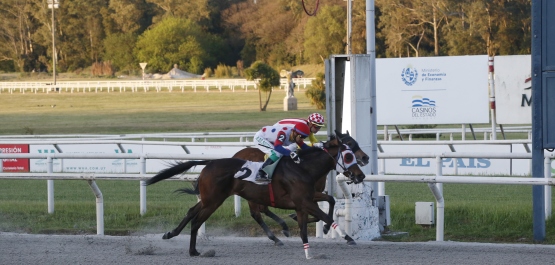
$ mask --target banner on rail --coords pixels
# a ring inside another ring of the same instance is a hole
[[[53,172],[77,172],[100,173],[140,173],[140,167],[139,159],[53,159]],[[64,153],[77,153],[102,154],[127,153],[139,154],[144,153],[157,153],[181,155],[186,153],[183,147],[179,146],[157,145],[142,145],[122,144],[121,148],[114,144],[68,144],[56,146]],[[186,146],[187,152],[194,154],[204,154],[208,155],[225,154],[230,154],[229,157],[244,147],[234,146],[223,146],[212,145],[208,146]],[[146,164],[146,173],[155,173],[168,167],[178,159],[172,160],[147,159]],[[46,159],[30,159],[30,172],[47,172],[48,166]],[[30,149],[30,153],[59,153],[59,151],[51,145],[31,145]],[[191,169],[191,172],[199,172],[204,167],[201,166]]]
[[[442,170],[442,175],[515,175],[526,176],[530,175],[530,159],[492,159],[485,156],[481,158],[443,158],[441,162]],[[406,158],[396,159],[386,159],[385,164],[385,172],[389,174],[436,174],[436,163],[435,158],[415,158],[408,155]],[[490,145],[451,145],[456,152],[471,153],[493,153],[497,152],[505,154],[508,153],[526,153],[527,151],[522,144]],[[450,148],[446,145],[403,145],[382,145],[385,154],[392,152],[420,153],[424,150],[433,153],[447,153],[451,152]],[[552,163],[552,170],[554,165]]]
[[[485,54],[477,56],[459,56],[415,58],[389,58],[376,60],[376,80],[377,106],[378,112],[377,116],[379,125],[437,124],[471,124],[489,123],[488,74],[488,58]]]
[[[531,124],[531,105],[532,101],[531,94],[531,55],[512,55],[510,56],[494,56],[494,63],[496,115],[496,120],[498,124]]]
[[[2,172],[29,172],[30,169],[29,164],[29,158],[11,158],[9,159],[2,159]],[[0,144],[0,153],[29,153],[29,144]]]

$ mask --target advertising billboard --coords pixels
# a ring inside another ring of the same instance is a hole
[[[489,123],[488,58],[485,54],[477,56],[458,56],[414,58],[398,58],[376,59],[376,88],[378,125],[440,124],[478,124]]]
[[[29,158],[11,158],[9,159],[2,159],[2,172],[29,172]],[[29,153],[29,145],[25,144],[0,144],[0,153]]]
[[[531,55],[513,55],[509,56],[494,56],[495,95],[496,99],[496,120],[498,124],[520,124],[531,125],[531,105],[532,101],[531,94]]]

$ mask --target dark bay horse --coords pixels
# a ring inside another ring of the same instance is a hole
[[[258,204],[252,201],[248,201],[249,208],[251,216],[261,227],[265,232],[269,239],[275,242],[276,245],[284,245],[274,234],[269,228],[262,218],[261,213],[263,213],[278,223],[282,228],[283,234],[288,237],[290,236],[289,228],[285,221],[269,210],[268,206]],[[336,136],[331,136],[339,138],[340,142],[347,145],[354,153],[359,166],[363,166],[369,163],[369,157],[366,153],[362,151],[358,144],[348,133],[344,134],[336,130]],[[333,196],[323,193],[326,183],[326,178],[322,178],[315,183],[314,202],[324,201],[328,202],[329,206],[328,215],[333,216],[335,201]],[[257,162],[264,162],[264,154],[259,148],[248,147],[237,152],[232,158],[237,158]],[[326,224],[323,229],[326,235],[330,228],[329,225]],[[315,222],[320,219],[312,218],[307,221],[310,222]],[[291,215],[295,220],[296,216]]]
[[[179,163],[162,171],[145,182],[150,185],[184,172],[197,165],[205,165],[200,174],[195,189],[183,189],[179,191],[190,194],[200,194],[200,201],[190,209],[179,225],[173,230],[164,234],[163,238],[168,239],[178,235],[190,221],[191,229],[189,253],[192,257],[200,255],[196,248],[196,240],[199,228],[224,201],[231,195],[238,195],[257,204],[286,209],[292,209],[296,211],[300,234],[307,259],[311,258],[307,235],[307,227],[308,215],[314,216],[332,227],[351,245],[356,244],[352,238],[348,235],[334,222],[332,218],[322,211],[314,200],[315,184],[332,170],[338,168],[355,183],[361,183],[365,176],[358,166],[354,161],[354,153],[336,138],[324,143],[324,149],[314,148],[298,151],[302,163],[296,164],[290,157],[285,157],[280,160],[273,175],[271,185],[259,185],[233,177],[244,166],[245,160],[232,158],[203,161],[191,161]]]

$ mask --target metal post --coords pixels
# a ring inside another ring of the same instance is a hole
[[[492,135],[491,140],[497,140],[496,133],[497,135],[497,131],[496,126],[497,128],[496,119],[496,111],[495,96],[494,75],[494,57],[489,57],[488,59],[489,71],[489,77],[490,99],[490,105],[491,113],[492,125],[491,123],[492,129]]]
[[[52,83],[54,90],[56,87],[56,59],[55,40],[55,8],[58,8],[58,1],[56,0],[52,0],[48,1],[50,2],[49,6],[52,10],[52,43],[53,47],[52,51],[53,69],[53,85]]]
[[[351,34],[352,30],[352,0],[347,0],[347,54],[352,54]]]
[[[145,181],[140,181],[140,215],[142,215],[146,214],[146,207],[147,203],[146,202],[146,185]],[[143,154],[140,159],[140,172],[142,178],[146,173],[146,160]]]
[[[49,179],[51,180],[47,180],[47,199],[48,203],[47,205],[49,214],[53,214],[54,212],[54,184],[53,180]],[[47,156],[47,173],[53,173],[53,160],[51,156]]]

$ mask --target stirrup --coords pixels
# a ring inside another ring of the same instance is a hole
[[[271,181],[271,179],[269,179],[267,173],[261,170],[258,173],[258,174],[255,179],[255,182],[260,183],[270,183]]]

